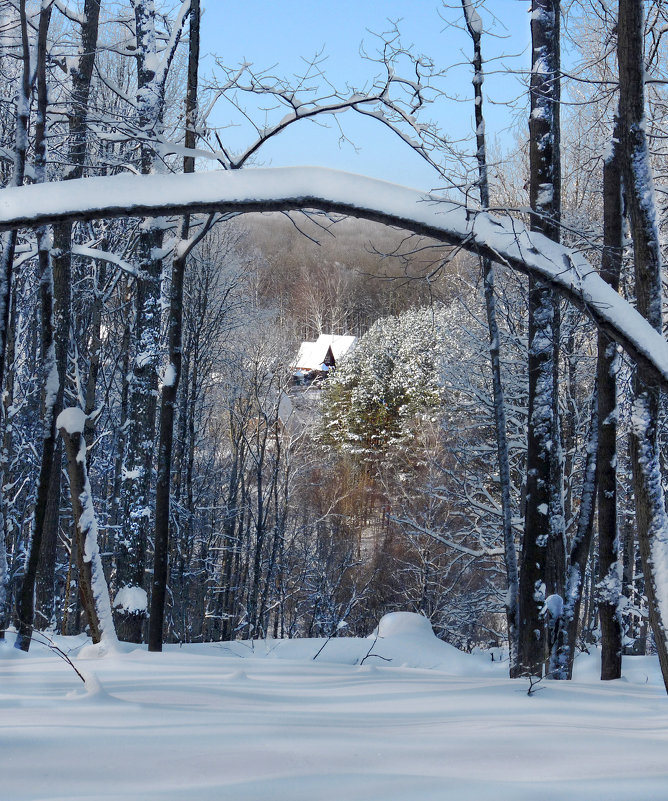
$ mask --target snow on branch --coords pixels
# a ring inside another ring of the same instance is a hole
[[[127,274],[137,278],[137,271],[136,267],[113,253],[95,248],[83,245],[73,244],[71,253],[94,260],[104,261],[114,265]]]
[[[86,22],[84,15],[80,13],[63,0],[54,0],[54,5],[62,15],[71,21],[83,26]]]
[[[664,385],[668,385],[668,344],[634,308],[600,278],[590,263],[580,254],[537,233],[530,233],[523,224],[511,217],[475,211],[433,195],[364,176],[317,167],[285,167],[212,172],[196,174],[134,176],[128,175],[79,179],[68,182],[67,194],[58,183],[4,189],[0,195],[0,231],[68,220],[213,212],[239,213],[315,209],[374,220],[461,247],[543,280],[590,314],[595,323],[618,342],[636,359],[651,367]]]

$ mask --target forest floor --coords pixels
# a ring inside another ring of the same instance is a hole
[[[144,647],[128,646],[104,656],[84,638],[55,638],[87,680],[84,685],[71,667],[51,650],[35,643],[27,656],[11,647],[12,634],[0,649],[0,795],[4,801],[232,801],[492,801],[618,801],[665,801],[668,789],[668,704],[655,657],[625,658],[624,679],[603,683],[597,680],[598,654],[580,656],[574,682],[541,682],[528,697],[528,681],[506,679],[507,664],[491,660],[491,653],[464,654],[438,640],[417,616],[400,613],[383,619],[379,638],[335,638],[313,659],[325,640],[302,640],[170,646],[161,654],[148,653]]]

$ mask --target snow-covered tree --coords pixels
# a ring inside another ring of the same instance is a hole
[[[324,401],[324,438],[371,465],[379,458],[391,458],[392,450],[407,444],[411,437],[416,419],[433,414],[440,407],[443,382],[443,364],[448,358],[448,344],[443,322],[443,310],[439,307],[410,310],[399,316],[381,319],[361,338],[353,351],[337,368],[327,384]]]

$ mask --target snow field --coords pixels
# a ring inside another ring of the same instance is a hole
[[[489,654],[463,654],[436,639],[426,623],[402,612],[381,621],[378,638],[331,640],[313,662],[324,640],[242,642],[170,647],[162,654],[150,654],[137,646],[100,658],[84,638],[57,638],[62,648],[70,650],[78,669],[88,676],[86,688],[67,664],[36,643],[28,655],[0,645],[0,751],[3,769],[2,801],[118,801],[125,800],[270,801],[474,801],[526,801],[530,799],[582,801],[666,801],[668,784],[668,707],[655,658],[626,659],[625,679],[604,684],[597,680],[597,655],[580,659],[574,682],[543,682],[539,692],[528,698],[526,682],[506,679],[507,664],[491,661]]]

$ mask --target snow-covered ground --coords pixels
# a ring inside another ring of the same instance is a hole
[[[624,680],[604,683],[597,680],[597,655],[579,657],[574,682],[542,682],[539,691],[529,698],[526,681],[508,681],[505,666],[485,654],[465,655],[436,639],[423,619],[401,613],[382,620],[379,638],[330,640],[314,662],[323,639],[173,646],[160,655],[127,645],[121,653],[102,655],[82,637],[56,639],[88,679],[86,687],[63,660],[43,646],[34,645],[27,656],[11,648],[12,635],[0,650],[0,797],[5,801],[121,801],[141,800],[256,801],[487,801],[552,801],[664,801],[668,796],[668,703],[654,658],[626,658]]]

